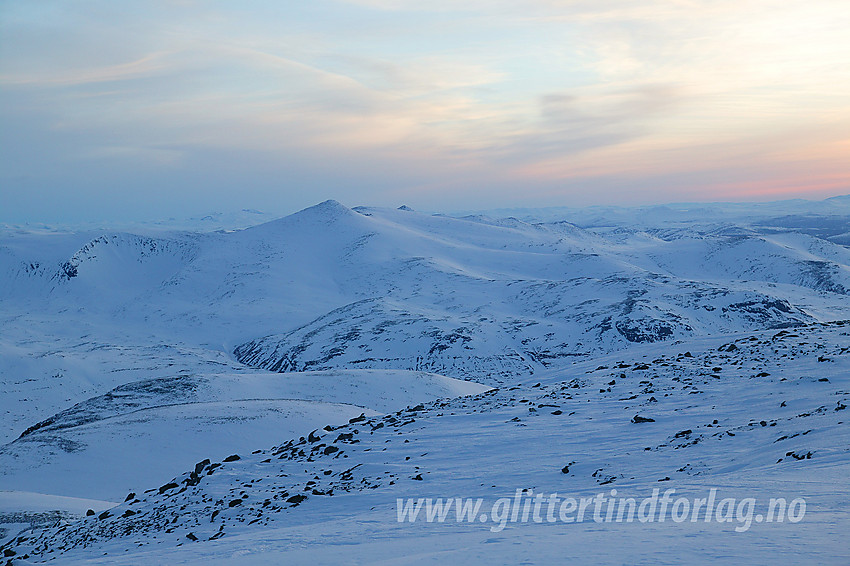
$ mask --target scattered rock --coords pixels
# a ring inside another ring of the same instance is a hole
[[[655,420],[651,418],[643,417],[639,415],[636,414],[631,420],[632,423],[642,423],[655,422]]]

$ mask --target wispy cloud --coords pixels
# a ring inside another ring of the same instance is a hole
[[[82,85],[93,83],[111,82],[152,76],[168,67],[163,53],[154,53],[135,60],[120,64],[61,71],[51,70],[39,74],[27,75],[0,75],[0,84],[10,86],[29,85],[34,87],[56,85]]]
[[[127,188],[163,183],[187,206],[202,193],[225,205],[253,195],[256,207],[295,207],[309,202],[299,191],[307,184],[324,196],[358,195],[357,200],[389,204],[400,195],[414,196],[431,206],[468,206],[486,193],[506,205],[519,197],[507,187],[524,186],[521,198],[545,205],[566,198],[584,203],[595,199],[677,200],[683,191],[705,200],[739,190],[742,198],[789,190],[840,190],[850,168],[846,159],[850,127],[850,14],[839,1],[691,0],[635,2],[623,0],[492,0],[416,2],[397,0],[350,0],[299,4],[260,2],[245,6],[158,2],[98,3],[86,14],[56,2],[8,4],[0,21],[0,117],[7,129],[27,132],[13,141],[4,135],[1,180],[8,187],[27,179],[27,193],[46,195],[56,186],[89,184],[92,196],[113,190],[120,171],[132,172]],[[228,183],[240,177],[244,186],[281,188],[231,195]],[[199,174],[201,162],[222,173]],[[644,187],[635,193],[615,187]]]

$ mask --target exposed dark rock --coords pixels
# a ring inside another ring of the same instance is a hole
[[[210,459],[206,459],[200,462],[199,462],[195,465],[194,472],[196,474],[200,474],[206,467],[210,465]]]
[[[655,422],[655,420],[651,418],[642,417],[642,416],[636,414],[632,419],[631,422],[634,423],[642,423]]]

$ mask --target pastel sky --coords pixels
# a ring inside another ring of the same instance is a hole
[[[4,0],[0,5],[0,222],[33,222],[155,218],[251,208],[284,214],[332,197],[350,205],[409,206],[430,210],[480,209],[507,206],[567,206],[721,200],[771,200],[794,197],[819,198],[850,192],[850,7],[848,0],[501,0],[115,1]]]

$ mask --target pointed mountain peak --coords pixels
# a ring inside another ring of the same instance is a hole
[[[333,199],[329,199],[309,207],[303,209],[291,215],[293,217],[300,217],[302,216],[313,217],[336,218],[342,216],[356,214],[353,210]]]
[[[361,216],[351,209],[334,200],[327,200],[317,204],[306,208],[285,217],[279,218],[247,229],[246,233],[257,233],[257,231],[277,230],[297,225],[303,225],[307,223],[326,224],[333,223],[345,218],[355,219]]]
[[[313,209],[317,210],[340,211],[350,211],[350,209],[337,201],[332,199],[329,199],[324,201],[305,210]]]
[[[300,217],[313,218],[331,221],[335,221],[342,218],[349,217],[355,217],[359,216],[356,212],[335,200],[330,199],[302,210],[294,214],[293,217]]]

